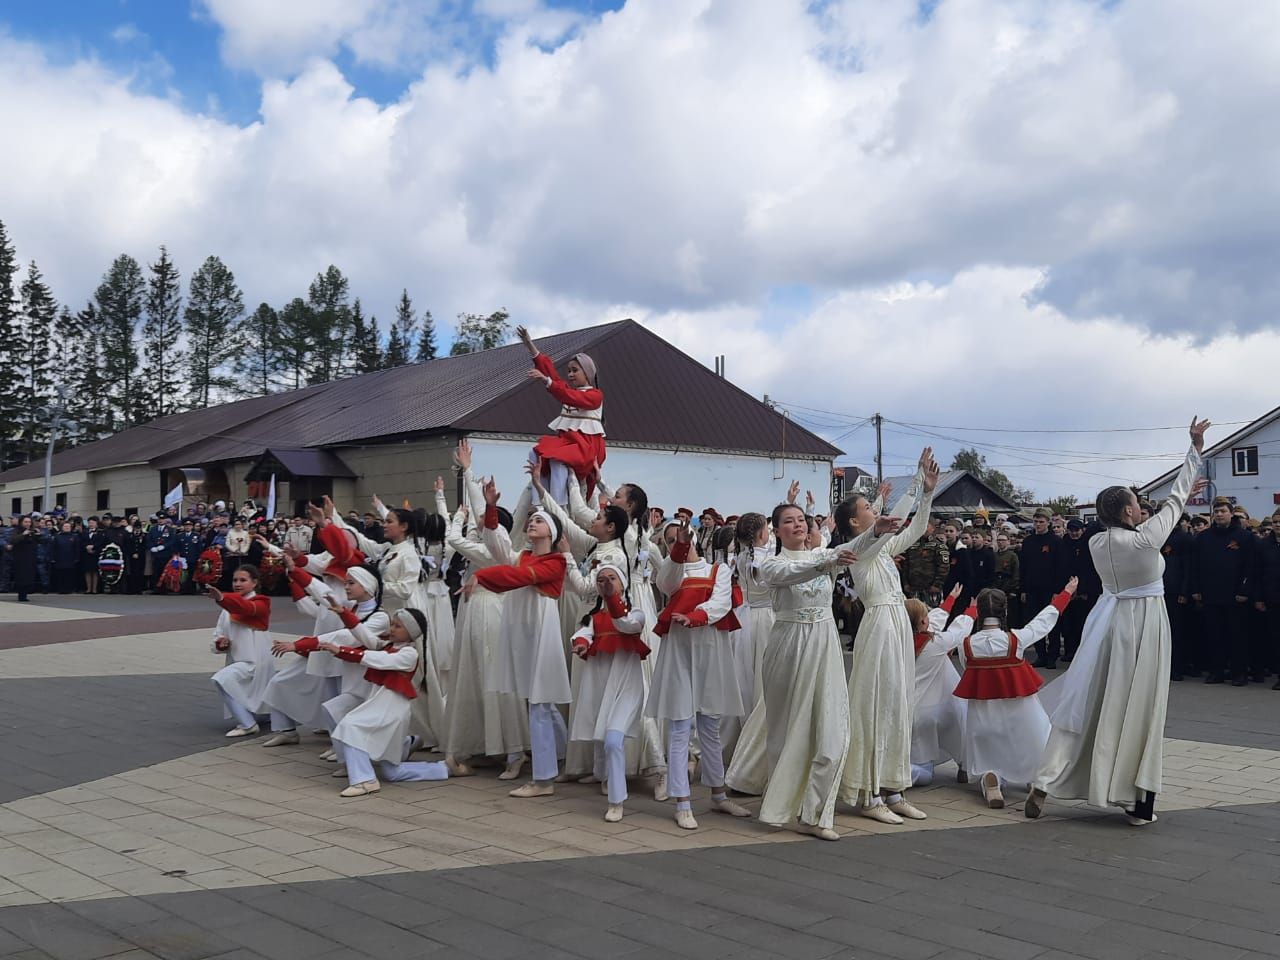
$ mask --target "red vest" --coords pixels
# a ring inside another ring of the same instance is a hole
[[[1005,655],[996,657],[973,657],[969,638],[964,641],[965,671],[954,692],[955,697],[970,700],[985,700],[1018,699],[1034,695],[1043,684],[1043,680],[1031,665],[1019,655],[1016,634],[1009,633],[1009,649]]]
[[[650,654],[650,648],[642,641],[643,633],[630,634],[619,631],[614,627],[613,618],[606,608],[592,614],[593,640],[586,656],[591,657],[601,653],[634,652],[643,660]]]
[[[913,635],[915,657],[918,657],[923,649],[933,637],[932,633],[928,631],[924,631]]]
[[[387,688],[410,700],[416,698],[417,694],[413,681],[413,672],[408,672],[369,668],[364,675],[364,679],[371,683]],[[393,653],[397,648],[391,645],[384,648],[384,652]]]
[[[689,615],[699,606],[709,600],[713,594],[720,564],[712,566],[710,577],[689,577],[684,579],[677,591],[660,614],[653,633],[659,636],[665,636],[670,629],[672,616],[677,613]],[[728,632],[740,629],[741,626],[731,606],[730,612],[710,626],[716,629]]]
[[[219,602],[220,606],[228,612],[230,619],[253,630],[268,631],[271,608],[270,598],[259,594],[248,597],[232,593],[226,593]]]

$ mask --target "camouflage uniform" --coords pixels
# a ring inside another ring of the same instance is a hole
[[[1012,548],[996,552],[993,586],[1006,594],[1008,607],[1007,611],[1009,622],[1021,622],[1021,611],[1020,594],[1021,590],[1020,571],[1020,561],[1018,552]]]
[[[905,591],[909,597],[918,599],[933,607],[940,605],[942,598],[942,586],[947,577],[950,563],[948,550],[941,535],[920,539],[906,552],[902,569]]]

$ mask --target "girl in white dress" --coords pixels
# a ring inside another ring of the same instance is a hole
[[[735,753],[745,722],[755,703],[757,682],[755,659],[756,644],[752,632],[752,622],[744,588],[740,582],[737,566],[735,527],[727,524],[715,530],[712,536],[712,547],[709,558],[713,564],[721,563],[733,570],[733,612],[739,623],[739,629],[730,632],[735,673],[746,713],[740,716],[726,716],[721,719],[720,732],[725,765],[729,765]]]
[[[234,719],[236,725],[225,734],[229,738],[249,736],[260,732],[256,716],[266,710],[263,697],[274,671],[269,630],[271,604],[269,598],[256,593],[259,577],[258,569],[250,564],[241,564],[232,575],[232,593],[225,593],[214,587],[208,588],[208,595],[221,609],[213,634],[212,650],[225,654],[226,664],[210,678],[222,697],[226,719]]]
[[[475,775],[467,760],[474,757],[501,757],[506,764],[498,779],[513,780],[520,775],[530,743],[527,705],[516,695],[485,690],[485,672],[500,639],[503,596],[478,585],[469,597],[460,599],[455,627],[454,663],[449,677],[447,731],[444,747],[451,777]],[[464,535],[467,509],[461,505],[453,517],[446,535],[449,548],[467,559],[469,572],[496,565],[492,556],[481,541],[477,526],[485,512],[482,490],[471,471],[471,450],[465,438],[460,443],[454,460],[462,467],[464,484],[473,521]],[[437,514],[447,515],[443,479],[437,478],[435,493]],[[506,510],[498,506],[499,525],[509,532],[512,519]]]
[[[980,775],[980,784],[987,806],[997,809],[1004,808],[1003,784],[1029,785],[1033,779],[1049,733],[1049,720],[1037,694],[1044,681],[1022,655],[1028,647],[1042,640],[1050,633],[1077,589],[1077,578],[1072,576],[1059,594],[1025,626],[1010,632],[1007,623],[1007,598],[1003,591],[989,587],[979,592],[975,602],[979,628],[970,636],[961,636],[958,644],[964,669],[953,695],[968,702],[964,754],[972,770]]]
[[[557,519],[540,509],[531,513],[524,531],[529,548],[516,555],[506,531],[499,525],[497,509],[499,493],[492,479],[482,488],[486,505],[482,535],[486,546],[498,564],[471,573],[461,591],[468,599],[478,586],[505,594],[499,643],[489,667],[485,689],[520,697],[528,702],[533,765],[533,781],[510,792],[512,796],[523,798],[552,795],[558,770],[558,750],[566,741],[566,729],[557,705],[572,702],[568,671],[563,652],[556,601],[563,589],[566,567],[564,556],[553,548],[562,535]]]
[[[915,675],[911,622],[907,617],[899,574],[892,557],[904,551],[924,534],[939,472],[930,448],[924,448],[917,476],[920,487],[914,519],[906,529],[891,536],[875,554],[865,552],[849,567],[856,592],[866,607],[855,638],[848,692],[850,707],[851,739],[839,796],[847,803],[859,805],[861,814],[882,823],[901,824],[904,818],[925,819],[925,815],[907,801],[903,792],[910,786],[911,698]],[[875,527],[878,518],[867,499],[859,495],[840,503],[835,512],[837,527],[846,540]]]
[[[1161,550],[1188,501],[1206,482],[1195,480],[1201,468],[1204,438],[1209,421],[1191,421],[1191,448],[1162,508],[1144,522],[1137,499],[1127,487],[1109,487],[1097,496],[1099,519],[1108,528],[1090,538],[1089,547],[1104,590],[1085,623],[1081,644],[1067,673],[1040,693],[1049,711],[1052,730],[1025,813],[1030,819],[1039,816],[1045,796],[1085,799],[1093,806],[1120,806],[1135,826],[1155,822],[1154,799],[1162,784],[1162,752],[1170,669],[1170,628],[1163,597],[1164,561]]]
[[[794,826],[821,839],[836,840],[834,809],[849,740],[849,714],[841,645],[832,614],[833,575],[838,564],[852,564],[857,558],[850,548],[809,550],[806,516],[798,505],[780,505],[774,512],[775,533],[781,545],[779,552],[760,561],[759,579],[770,588],[775,621],[766,649],[763,668],[763,695],[766,706],[768,775],[758,819],[776,826]]]
[[[742,715],[745,711],[734,670],[732,650],[726,633],[739,625],[732,613],[732,573],[726,565],[713,566],[700,556],[687,521],[668,525],[664,533],[669,552],[658,572],[657,585],[670,600],[658,619],[655,633],[663,638],[645,713],[653,719],[671,721],[667,754],[670,796],[676,801],[675,823],[683,829],[697,829],[697,822],[692,813],[688,780],[689,741],[695,720],[702,752],[700,766],[703,784],[711,787],[712,810],[737,817],[751,816],[748,810],[726,798],[719,730],[720,716]]]
[[[963,750],[966,709],[966,701],[953,695],[961,677],[949,654],[962,642],[972,628],[974,611],[966,610],[948,626],[947,621],[964,585],[958,582],[939,607],[930,610],[922,601],[912,598],[905,603],[912,624],[915,653],[915,678],[912,708],[911,765],[913,786],[926,786],[932,783],[937,764],[953,761],[957,764],[957,782],[968,783]]]
[[[628,592],[627,564],[605,562],[594,570],[598,598],[595,609],[585,616],[581,627],[573,636],[573,651],[583,662],[569,735],[571,740],[594,743],[594,776],[606,785],[608,806],[604,819],[608,822],[620,822],[627,797],[625,740],[638,738],[645,693],[642,662],[651,652],[643,640],[644,614],[637,608],[632,608]]]
[[[767,754],[767,722],[763,688],[763,663],[774,622],[771,588],[760,579],[760,566],[767,556],[777,551],[771,546],[770,519],[759,513],[746,513],[736,523],[737,550],[736,563],[738,579],[743,591],[750,623],[748,629],[752,640],[754,686],[749,714],[736,743],[726,775],[726,784],[738,792],[754,795],[762,794],[768,775]]]
[[[301,722],[329,729],[332,723],[323,705],[350,689],[355,679],[340,661],[332,688],[327,682],[328,669],[310,674],[311,657],[299,655],[293,642],[278,641],[273,644],[273,653],[284,666],[277,669],[263,698],[272,711],[273,736],[264,742],[263,747],[277,747],[301,742],[295,726]],[[299,611],[316,616],[316,627],[311,635],[318,637],[336,637],[375,617],[377,621],[367,624],[371,637],[385,633],[386,614],[379,611],[381,584],[375,572],[363,566],[351,567],[347,572],[341,595],[334,591],[328,581],[315,577],[296,565],[292,557],[285,557],[290,589]],[[327,750],[321,757],[328,760],[333,753]],[[316,660],[332,660],[328,656]]]

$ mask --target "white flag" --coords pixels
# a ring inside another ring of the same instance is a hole
[[[271,477],[267,503],[266,510],[266,517],[269,519],[275,519],[276,503],[276,475],[272,473]]]
[[[183,498],[182,489],[182,485],[178,484],[166,495],[163,501],[163,508],[167,508],[180,505]]]

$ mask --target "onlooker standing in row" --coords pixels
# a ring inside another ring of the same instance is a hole
[[[53,543],[52,559],[54,590],[60,594],[71,594],[77,586],[76,580],[81,568],[82,540],[80,534],[73,532],[71,521],[63,521]]]
[[[1024,612],[1035,614],[1050,604],[1053,597],[1063,589],[1067,580],[1067,554],[1063,540],[1050,531],[1051,512],[1042,506],[1036,510],[1033,517],[1033,532],[1024,539],[1020,552],[1020,570],[1022,585],[1021,598]],[[1038,659],[1034,666],[1046,669],[1054,669],[1060,652],[1061,634],[1060,626],[1056,625],[1045,639],[1036,644]]]
[[[1101,582],[1089,546],[1089,539],[1096,530],[1089,530],[1081,519],[1073,517],[1066,521],[1066,536],[1063,541],[1067,556],[1067,575],[1078,579],[1077,591],[1072,602],[1063,612],[1059,622],[1063,643],[1063,661],[1072,662],[1081,640],[1084,623],[1101,593]]]
[[[36,581],[36,536],[32,520],[28,515],[20,518],[18,526],[10,532],[10,538],[5,548],[11,559],[12,580],[19,602],[29,602],[29,592],[34,588]]]
[[[1192,632],[1189,579],[1190,555],[1194,545],[1189,516],[1184,513],[1161,549],[1166,567],[1163,576],[1165,592],[1164,598],[1171,629],[1171,680],[1178,681],[1200,669],[1198,651],[1190,650],[1190,638],[1196,635]]]
[[[1233,515],[1231,501],[1225,497],[1216,497],[1213,503],[1211,526],[1195,538],[1191,559],[1192,598],[1202,605],[1205,646],[1210,662],[1210,671],[1205,683],[1222,683],[1230,670],[1232,686],[1246,686],[1249,667],[1249,646],[1246,616],[1248,609],[1249,576],[1253,562],[1253,538]]]

